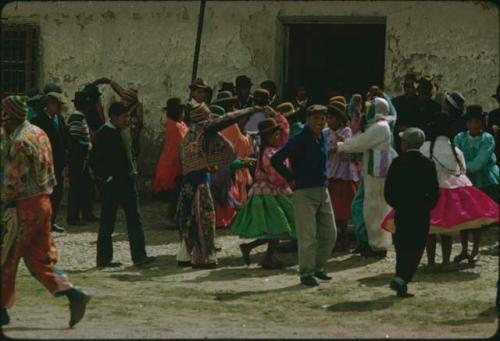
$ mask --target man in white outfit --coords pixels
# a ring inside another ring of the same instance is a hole
[[[390,210],[390,206],[386,202],[384,198],[384,188],[385,178],[394,155],[391,151],[392,135],[389,122],[393,118],[389,114],[389,104],[384,98],[376,97],[372,101],[367,113],[367,119],[368,127],[364,132],[349,139],[337,143],[337,152],[352,153],[363,152],[363,157],[362,174],[364,179],[365,193],[363,208],[363,213],[368,235],[368,241],[371,249],[381,258],[385,257],[388,247],[392,244],[391,234],[381,228],[381,222]]]

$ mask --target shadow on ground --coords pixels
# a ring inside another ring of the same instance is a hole
[[[460,326],[466,324],[489,323],[494,322],[498,317],[498,310],[499,309],[494,306],[493,306],[480,313],[475,317],[467,319],[463,319],[451,320],[440,322],[447,325],[456,326]]]
[[[356,301],[349,301],[332,304],[327,306],[326,309],[327,311],[336,312],[367,312],[379,310],[384,310],[389,308],[396,302],[401,299],[394,296],[386,296],[374,300]]]
[[[480,276],[480,274],[471,272],[456,271],[454,272],[450,272],[429,274],[419,273],[414,277],[413,282],[423,282],[440,283],[459,282],[472,281],[478,279]],[[384,286],[389,285],[391,279],[395,276],[394,273],[383,273],[371,277],[367,277],[359,279],[358,278],[358,282],[369,287],[373,287]]]
[[[255,291],[231,292],[220,292],[215,294],[215,299],[221,301],[229,301],[256,295],[269,294],[287,292],[303,290],[308,288],[300,284],[296,284],[296,285],[280,288],[267,290]]]

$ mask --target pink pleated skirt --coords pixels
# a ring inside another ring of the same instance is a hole
[[[462,230],[481,228],[481,227],[499,222],[499,205],[481,190],[471,186],[466,187],[452,188],[440,188],[440,196],[437,204],[431,212],[430,234],[454,234]],[[389,214],[384,219],[381,225],[382,228],[390,232],[395,233],[394,217],[395,211],[391,210]]]

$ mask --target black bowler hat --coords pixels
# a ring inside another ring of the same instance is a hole
[[[166,106],[161,109],[168,111],[171,110],[181,110],[185,108],[185,106],[179,98],[175,97],[168,99],[166,103]]]
[[[465,116],[466,120],[473,119],[482,119],[485,114],[483,111],[482,106],[480,105],[475,104],[467,106]]]

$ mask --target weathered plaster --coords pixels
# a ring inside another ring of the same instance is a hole
[[[452,2],[380,1],[238,1],[207,1],[198,74],[207,79],[212,86],[217,86],[219,81],[228,81],[240,74],[247,74],[257,83],[268,78],[282,81],[283,36],[278,16],[322,16],[326,18],[334,16],[376,16],[387,17],[385,87],[392,96],[401,93],[401,78],[409,71],[435,75],[440,91],[458,90],[463,92],[468,101],[482,104],[486,110],[492,109],[496,102],[490,97],[499,82],[499,10],[490,3],[475,1]],[[137,2],[12,2],[3,9],[2,18],[8,18],[8,22],[28,22],[40,25],[41,66],[40,85],[53,81],[62,84],[67,100],[81,85],[100,77],[110,77],[122,84],[136,86],[144,104],[146,119],[142,144],[147,150],[140,159],[140,171],[147,176],[153,174],[163,139],[162,108],[167,97],[176,96],[187,99],[187,86],[190,80],[199,7],[199,1]],[[105,105],[114,96],[109,88],[103,87]]]

